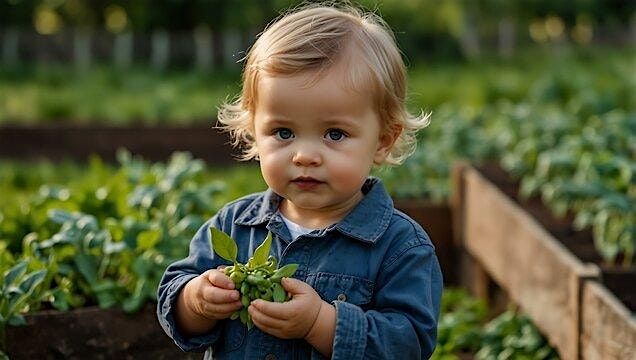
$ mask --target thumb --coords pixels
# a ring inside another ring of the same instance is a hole
[[[308,292],[308,289],[312,289],[309,285],[304,282],[294,278],[286,278],[281,279],[281,284],[285,290],[291,294],[302,294]]]

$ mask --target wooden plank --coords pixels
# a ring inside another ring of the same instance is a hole
[[[452,220],[454,240],[455,245],[459,248],[463,245],[462,233],[462,229],[464,222],[464,216],[463,207],[465,195],[464,193],[465,189],[464,180],[464,171],[468,168],[468,164],[464,161],[460,161],[455,163],[452,169],[451,176],[452,191],[451,192],[450,204],[452,211]]]
[[[526,212],[493,185],[473,168],[469,168],[464,171],[464,224],[462,237],[467,251],[477,259],[494,279],[535,323],[557,350],[563,359],[579,359],[579,336],[580,290],[582,279],[599,278],[599,271],[597,267],[583,264],[554,238]]]
[[[583,359],[602,360],[636,359],[636,318],[610,291],[601,284],[591,281],[585,281],[583,288],[582,296],[581,335],[581,354]]]
[[[185,126],[141,126],[135,125],[123,127],[100,125],[84,125],[70,124],[46,125],[34,127],[5,125],[0,127],[0,158],[35,159],[44,158],[52,160],[70,159],[84,161],[92,154],[98,155],[107,162],[115,162],[118,148],[125,148],[134,154],[139,155],[150,161],[166,161],[174,151],[188,151],[196,158],[200,158],[213,165],[229,165],[238,163],[235,157],[238,152],[230,147],[228,134],[213,128],[213,122],[208,124]]]

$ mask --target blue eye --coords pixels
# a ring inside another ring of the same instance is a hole
[[[283,140],[287,140],[293,138],[293,133],[290,129],[282,128],[280,129],[276,129],[274,132],[275,136],[280,139]]]
[[[343,139],[346,135],[345,134],[342,130],[336,129],[331,129],[327,132],[326,136],[327,136],[329,140],[335,141],[339,141]]]

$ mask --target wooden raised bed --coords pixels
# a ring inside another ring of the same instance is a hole
[[[0,127],[0,158],[36,159],[43,158],[54,160],[70,159],[84,161],[92,154],[98,155],[107,162],[114,162],[118,148],[126,148],[132,153],[151,161],[165,161],[175,151],[189,151],[195,157],[217,165],[229,165],[236,162],[227,134],[213,128],[213,122],[207,125],[171,126],[134,126],[121,127],[102,125],[80,125],[70,124],[40,125],[36,127],[4,125]]]
[[[483,284],[469,284],[474,288],[482,290],[480,295],[485,295],[491,277],[523,311],[529,315],[564,359],[622,359],[625,353],[611,350],[618,347],[634,349],[634,318],[627,306],[633,310],[635,272],[630,268],[623,274],[613,269],[601,268],[598,254],[594,252],[590,234],[574,231],[568,221],[555,219],[543,208],[541,212],[536,201],[516,201],[517,185],[501,174],[502,170],[485,167],[478,169],[461,163],[455,170],[453,206],[455,229],[465,250],[479,265],[469,280]],[[609,290],[619,292],[620,302]],[[483,272],[486,276],[479,276],[479,267]],[[622,336],[613,336],[620,332]]]
[[[155,315],[155,304],[147,304],[138,314],[128,315],[117,309],[100,309],[96,307],[83,308],[67,312],[45,311],[26,316],[27,325],[7,328],[6,341],[8,357],[13,360],[28,359],[133,359],[141,358],[164,359],[200,359],[202,354],[188,354],[179,350],[173,342],[162,330]]]
[[[582,297],[582,312],[581,319],[582,323],[581,336],[581,354],[583,359],[636,359],[636,317],[604,286],[595,282],[585,282]],[[635,287],[634,282],[630,286]]]

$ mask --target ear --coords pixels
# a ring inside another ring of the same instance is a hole
[[[394,145],[396,141],[400,135],[403,129],[402,125],[395,125],[385,130],[380,134],[377,148],[374,157],[374,164],[379,165],[385,161]]]

